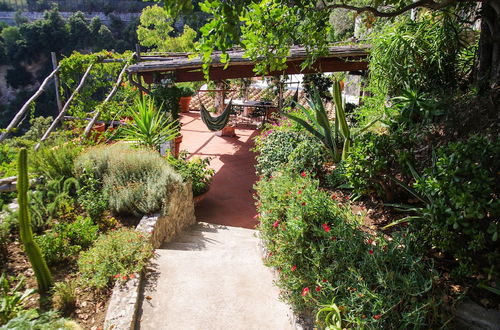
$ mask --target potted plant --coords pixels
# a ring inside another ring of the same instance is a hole
[[[179,92],[180,97],[179,100],[179,104],[180,108],[183,113],[189,112],[189,108],[190,102],[192,97],[195,93],[194,89],[188,86],[180,86],[179,89],[180,94]]]
[[[185,182],[190,182],[192,187],[193,195],[195,204],[199,203],[205,197],[215,171],[209,167],[211,158],[206,158],[194,157],[188,161],[188,154],[186,151],[180,153],[178,159],[168,154],[166,158],[169,163],[182,177]]]

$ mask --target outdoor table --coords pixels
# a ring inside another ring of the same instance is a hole
[[[242,113],[244,108],[246,107],[250,108],[254,108],[257,110],[261,110],[264,114],[263,119],[263,123],[265,123],[268,118],[270,108],[276,108],[272,103],[263,101],[247,101],[241,100],[235,99],[237,100],[232,100],[232,107],[238,109],[238,113]],[[225,102],[225,104],[229,104],[229,100],[228,102]]]

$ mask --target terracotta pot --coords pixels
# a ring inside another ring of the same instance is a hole
[[[209,191],[209,187],[205,192],[197,196],[195,196],[193,197],[193,201],[195,206],[202,202],[203,201],[207,195]]]
[[[180,145],[182,141],[183,137],[184,136],[180,135],[174,139],[174,147],[173,154],[175,158],[178,158],[180,150]]]
[[[90,134],[93,138],[95,142],[98,142],[102,140],[102,133],[104,133],[106,128],[106,127],[105,123],[97,123],[93,125],[90,131]]]
[[[222,130],[215,132],[215,135],[218,136],[222,136],[233,137],[236,135],[235,132],[235,127],[233,126],[227,126],[222,129]]]
[[[180,108],[183,113],[189,112],[189,108],[190,102],[192,97],[190,96],[186,97],[180,97],[179,102]]]

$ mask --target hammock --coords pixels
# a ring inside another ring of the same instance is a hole
[[[223,129],[227,124],[229,120],[232,108],[232,99],[230,101],[224,110],[220,115],[216,117],[212,117],[210,113],[204,106],[200,101],[201,109],[200,113],[202,120],[210,131],[219,131]]]

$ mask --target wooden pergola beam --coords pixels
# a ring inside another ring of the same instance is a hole
[[[287,62],[287,69],[280,71],[275,71],[267,73],[268,76],[276,76],[290,74],[306,74],[315,73],[368,70],[368,62],[364,60],[353,60],[337,58],[323,58],[314,63],[311,67],[305,69],[301,69],[302,60],[292,60]],[[250,63],[246,65],[241,64],[237,65],[232,65],[226,69],[218,66],[210,68],[209,79],[213,81],[228,79],[246,78],[262,76],[254,72],[255,64]],[[161,73],[146,72],[140,73],[146,83],[154,83],[154,74],[161,80],[163,75],[174,74],[176,83],[177,82],[206,81],[201,68],[197,69],[190,68],[188,69],[177,69],[170,71],[165,71]]]

